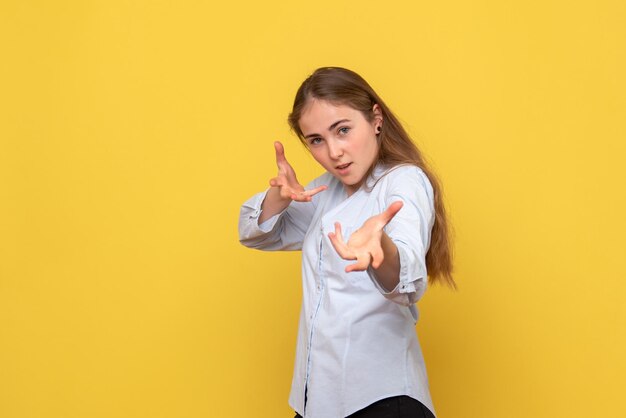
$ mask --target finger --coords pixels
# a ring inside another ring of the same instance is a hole
[[[282,165],[286,163],[288,164],[285,154],[284,147],[281,142],[275,140],[274,144],[276,155],[276,163],[280,169]]]
[[[370,264],[371,260],[371,257],[369,253],[364,253],[366,254],[360,255],[357,258],[357,262],[346,267],[345,270],[346,272],[359,271],[363,271],[367,269]]]
[[[335,233],[340,243],[345,244],[344,239],[342,233],[342,228],[340,223],[339,222],[335,222],[334,224],[335,228]]]
[[[384,221],[385,225],[390,222],[403,206],[403,201],[399,200],[394,202],[385,210],[385,211],[381,213],[382,219]]]
[[[312,196],[323,191],[328,189],[328,186],[326,185],[321,185],[323,186],[316,187],[316,188],[305,191],[304,194],[308,196]]]
[[[335,224],[335,233],[329,233],[328,236],[335,250],[343,259],[350,260],[356,259],[356,257],[350,249],[345,243],[341,231],[341,226],[337,221]]]
[[[308,202],[312,201],[311,196],[307,195],[304,191],[302,192],[293,192],[290,196],[291,199],[295,201],[302,202]]]
[[[383,252],[381,247],[378,247],[371,252],[372,257],[372,261],[371,264],[374,269],[378,269],[384,260],[384,252]]]
[[[274,145],[276,156],[276,160],[278,161],[284,158],[285,157],[284,152],[284,147],[280,141],[276,141],[275,140]]]
[[[272,178],[269,182],[270,186],[275,187],[283,187],[285,186],[285,182],[283,178],[280,176],[279,176]]]

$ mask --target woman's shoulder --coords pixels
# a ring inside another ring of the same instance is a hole
[[[400,199],[412,202],[416,205],[425,208],[427,207],[434,211],[434,190],[431,183],[426,174],[422,169],[414,165],[408,164],[403,164],[385,170],[376,187],[380,187],[378,193],[387,203]]]
[[[386,167],[385,171],[392,175],[395,173],[395,175],[406,175],[421,176],[426,177],[424,171],[419,167],[413,164],[401,164],[391,167]]]
[[[393,187],[397,186],[404,187],[423,187],[432,193],[432,186],[428,177],[424,171],[418,166],[411,164],[402,164],[392,167],[377,167],[376,173],[379,181],[381,181],[388,187]]]

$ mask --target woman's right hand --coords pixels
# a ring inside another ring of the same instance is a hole
[[[312,196],[327,189],[326,185],[319,186],[310,190],[305,190],[303,186],[298,182],[295,171],[286,159],[283,146],[278,140],[274,144],[276,155],[276,161],[278,169],[278,175],[270,180],[270,186],[277,189],[281,200],[286,202],[291,200],[301,202],[308,202],[312,200]]]

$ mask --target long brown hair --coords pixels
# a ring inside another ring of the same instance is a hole
[[[320,99],[339,105],[347,105],[361,112],[368,121],[373,121],[374,117],[373,105],[379,104],[383,120],[380,133],[377,137],[380,145],[377,160],[374,165],[381,163],[390,167],[406,164],[416,165],[426,174],[433,188],[434,194],[435,219],[431,235],[430,247],[426,255],[426,265],[430,283],[444,283],[456,289],[452,274],[453,270],[451,240],[440,182],[426,164],[422,155],[402,125],[389,108],[364,79],[356,73],[348,69],[336,67],[323,67],[318,69],[303,82],[296,94],[292,111],[288,118],[289,125],[305,145],[299,121],[305,107],[311,99]]]

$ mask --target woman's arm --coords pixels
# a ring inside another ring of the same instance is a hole
[[[375,268],[375,273],[379,283],[382,287],[388,290],[392,290],[399,284],[400,266],[400,261],[398,249],[389,236],[383,231],[381,238],[381,247],[385,258],[378,268]]]
[[[427,273],[425,259],[430,239],[430,232],[434,221],[433,190],[426,176],[418,167],[408,166],[393,170],[389,175],[381,192],[384,202],[390,206],[382,213],[369,218],[358,230],[353,233],[346,244],[341,236],[341,226],[335,223],[335,232],[328,235],[339,256],[357,262],[347,267],[346,271],[367,270],[374,281],[386,297],[400,304],[409,305],[418,300],[425,290]]]
[[[311,189],[307,191],[298,182],[293,169],[286,160],[283,145],[276,141],[275,146],[278,169],[278,176],[270,180],[271,188],[265,192],[257,194],[244,203],[241,208],[239,222],[239,234],[240,242],[247,247],[266,250],[297,250],[301,248],[301,244],[315,209],[312,199],[314,195],[326,189],[327,185],[319,185],[319,178],[310,183]]]

